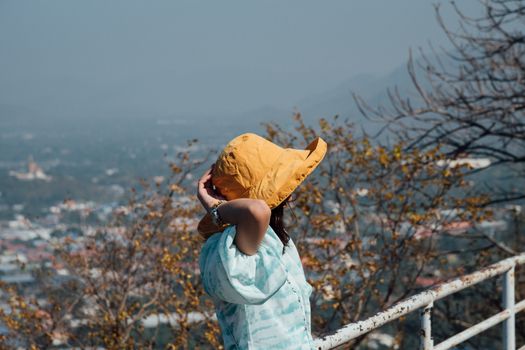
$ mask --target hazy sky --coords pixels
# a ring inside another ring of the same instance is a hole
[[[406,61],[409,47],[426,46],[429,40],[436,46],[447,43],[438,26],[432,4],[439,1],[408,0],[252,1],[214,1],[52,0],[40,1],[0,0],[0,104],[22,106],[48,113],[87,116],[91,114],[131,113],[159,115],[237,113],[267,105],[290,109],[300,99],[333,87],[342,81],[362,73],[384,74]],[[451,12],[449,2],[443,2],[447,14]]]

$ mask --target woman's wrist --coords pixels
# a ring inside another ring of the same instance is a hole
[[[218,210],[221,205],[227,201],[224,200],[218,200],[217,202],[212,205],[210,210],[209,212],[215,225],[220,226],[224,226],[225,222],[222,218],[222,217]]]
[[[210,210],[216,208],[217,208],[224,203],[227,202],[226,200],[214,199],[213,203],[210,206]]]
[[[206,208],[209,213],[213,208],[216,208],[223,203],[227,201],[218,199],[214,198],[211,198],[211,199],[207,201],[207,208]]]

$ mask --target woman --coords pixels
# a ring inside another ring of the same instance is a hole
[[[199,264],[204,288],[214,301],[225,349],[312,349],[314,345],[311,334],[309,297],[313,288],[307,283],[296,247],[283,226],[283,206],[297,186],[315,169],[326,153],[326,143],[318,137],[304,150],[282,148],[257,135],[249,133],[238,136],[228,143],[214,164],[198,181],[198,198],[208,213],[198,224],[198,231],[206,240],[201,250]]]

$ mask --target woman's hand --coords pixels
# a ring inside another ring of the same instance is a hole
[[[210,168],[202,175],[198,182],[198,193],[197,195],[199,200],[208,213],[212,207],[220,201],[226,199],[214,191],[211,179],[214,165],[213,163]]]

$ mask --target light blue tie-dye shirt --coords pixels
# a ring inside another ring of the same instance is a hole
[[[283,256],[283,244],[270,226],[267,231],[257,253],[251,256],[246,255],[239,251],[234,243],[236,231],[235,226],[231,226],[222,232],[212,235],[202,247],[199,262],[204,288],[214,301],[218,320],[222,333],[225,349],[311,349],[315,347],[311,336],[310,307],[309,298],[313,288],[307,283],[297,250],[291,238]]]

